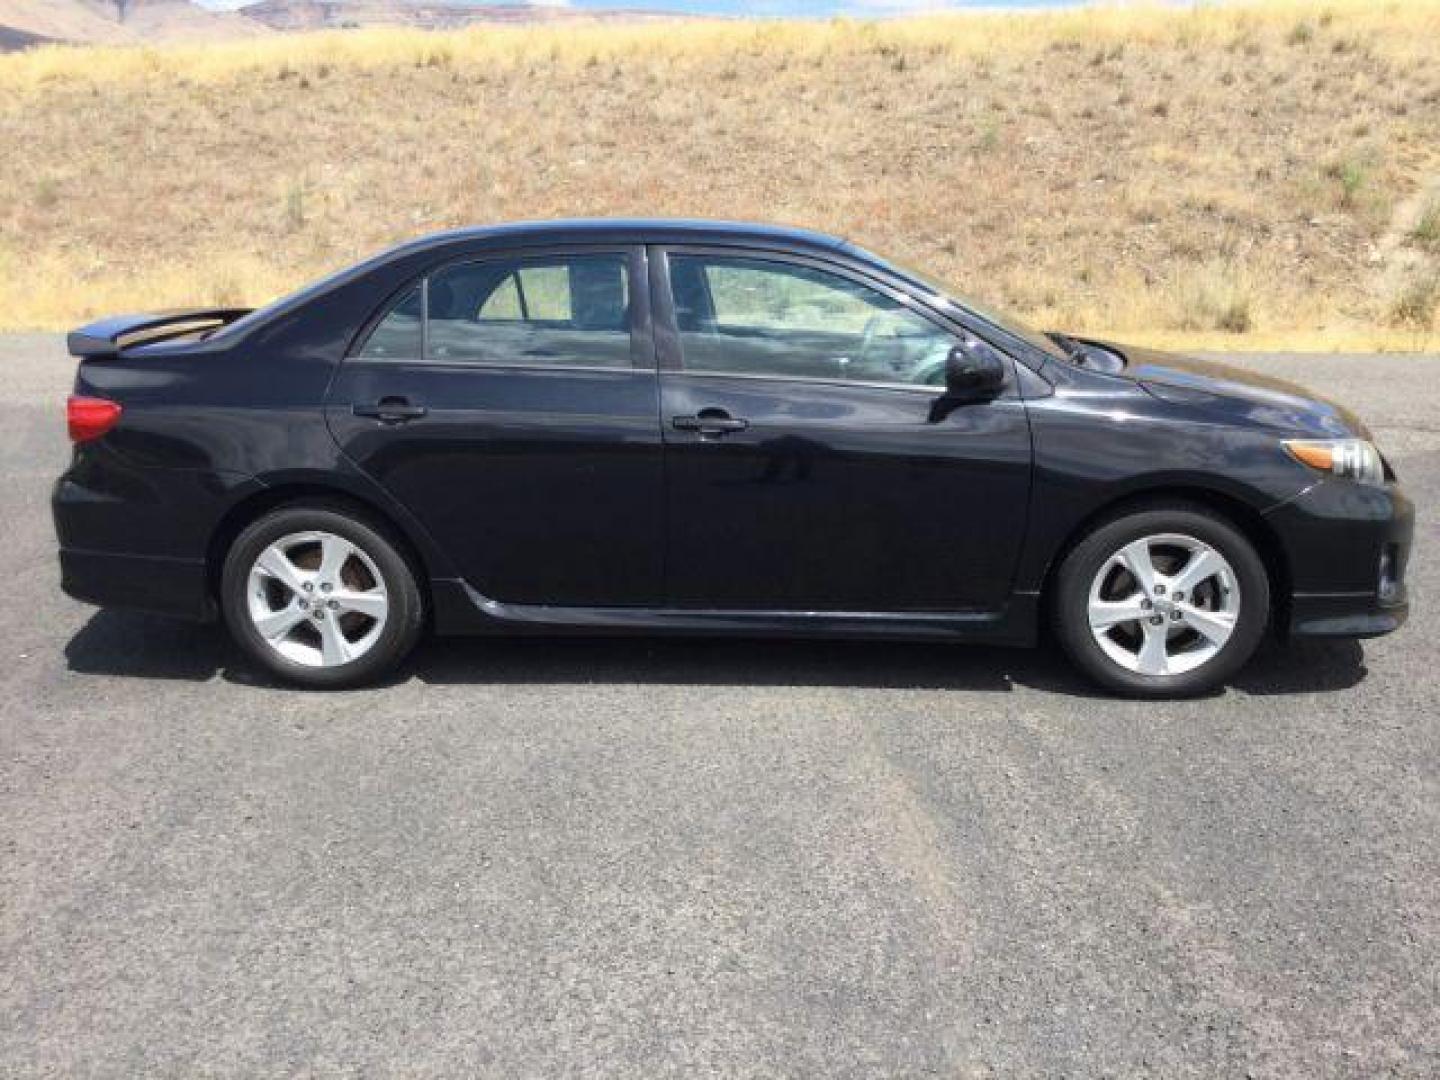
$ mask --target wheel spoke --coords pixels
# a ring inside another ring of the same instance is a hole
[[[1098,566],[1090,586],[1084,615],[1093,641],[1110,661],[1127,671],[1157,679],[1169,679],[1190,674],[1208,665],[1240,626],[1242,587],[1225,553],[1184,532],[1159,532],[1129,541]],[[1130,595],[1116,598],[1116,584]],[[1124,582],[1125,577],[1134,578],[1134,589]],[[1172,572],[1172,560],[1184,562]],[[1114,631],[1121,626],[1128,628],[1123,634]]]
[[[352,659],[353,653],[350,642],[346,639],[333,613],[328,611],[322,619],[318,621],[317,626],[321,636],[323,661],[327,665],[336,665],[345,663]]]
[[[1181,608],[1185,625],[1192,628],[1215,645],[1222,646],[1232,635],[1235,625],[1235,616],[1229,613],[1204,610],[1185,603]]]
[[[245,610],[257,636],[287,662],[308,667],[333,668],[357,661],[380,642],[389,614],[389,587],[372,555],[352,540],[320,529],[305,529],[277,538],[257,555],[249,570]],[[355,588],[345,582],[345,575],[364,579],[367,587]],[[308,625],[314,634],[300,629]]]
[[[279,546],[271,546],[262,553],[256,564],[257,568],[289,589],[292,594],[299,595],[303,592],[303,586],[307,575],[297,567],[293,563]]]
[[[334,583],[339,581],[341,569],[355,549],[353,545],[339,536],[330,534],[324,536],[321,543],[322,555],[318,576],[322,581]]]
[[[305,620],[307,613],[293,600],[284,608],[253,620],[256,629],[266,640],[277,641],[285,638],[294,627]]]
[[[1147,595],[1153,595],[1157,580],[1157,575],[1151,558],[1149,540],[1141,540],[1132,543],[1123,548],[1118,555],[1120,562],[1135,578],[1142,592]]]
[[[339,612],[355,612],[377,620],[383,617],[388,609],[388,598],[382,590],[371,590],[362,592],[343,590],[331,594],[330,599],[337,603]]]
[[[1091,627],[1097,630],[1104,630],[1121,624],[1138,621],[1147,617],[1149,613],[1141,606],[1141,597],[1138,593],[1125,599],[1116,601],[1094,600],[1089,603],[1088,616]]]
[[[1164,625],[1157,626],[1145,621],[1142,625],[1143,633],[1143,643],[1138,656],[1138,669],[1140,673],[1148,675],[1166,675],[1169,670],[1169,657],[1167,644],[1168,628]]]
[[[1223,562],[1214,550],[1207,548],[1193,554],[1185,566],[1171,581],[1171,590],[1188,594],[1193,592],[1194,588],[1202,582],[1220,572],[1225,567]]]

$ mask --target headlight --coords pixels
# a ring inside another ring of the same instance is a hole
[[[1357,439],[1337,440],[1290,440],[1283,443],[1287,451],[1299,461],[1313,468],[1338,477],[1378,486],[1384,483],[1384,465],[1378,450],[1368,441]]]

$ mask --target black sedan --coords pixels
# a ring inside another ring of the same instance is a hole
[[[258,311],[203,310],[106,319],[69,335],[80,369],[67,412],[75,453],[53,496],[64,589],[81,600],[203,620],[222,615],[248,655],[286,680],[322,688],[360,684],[394,668],[428,627],[439,633],[617,632],[945,639],[1030,645],[1047,625],[1084,672],[1114,691],[1150,697],[1196,693],[1219,686],[1248,659],[1265,633],[1361,637],[1389,633],[1404,622],[1412,508],[1359,419],[1298,389],[1210,364],[1031,330],[837,238],[765,226],[709,222],[596,220],[521,224],[449,232],[405,244]]]

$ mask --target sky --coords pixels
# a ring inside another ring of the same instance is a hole
[[[533,0],[540,3],[557,3],[576,8],[627,9],[650,9],[688,13],[733,16],[764,16],[825,17],[837,15],[859,16],[896,14],[913,11],[1009,8],[1013,9],[1081,6],[1086,0]],[[196,0],[203,6],[218,9],[232,9],[244,6],[249,0]],[[507,1],[503,0],[442,0],[447,3],[480,4]]]

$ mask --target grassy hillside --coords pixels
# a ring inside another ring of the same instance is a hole
[[[758,218],[828,229],[951,278],[970,294],[1052,325],[1131,336],[1433,346],[1440,288],[1440,1],[1276,3],[1194,11],[1137,9],[1027,16],[950,16],[867,24],[691,24],[476,30],[440,35],[390,30],[274,37],[253,42],[158,49],[46,49],[0,60],[0,326],[62,326],[99,312],[197,302],[256,302],[400,238],[461,223],[580,214],[660,214]]]

